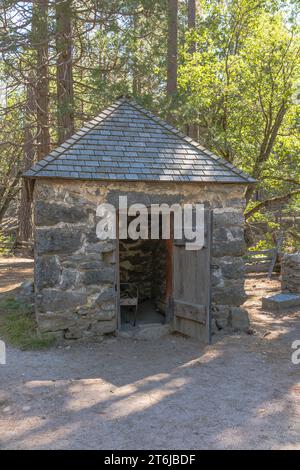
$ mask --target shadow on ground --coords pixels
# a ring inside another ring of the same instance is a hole
[[[288,312],[280,317],[261,311],[254,297],[249,307],[256,335],[237,334],[230,336],[217,335],[212,346],[200,348],[197,342],[177,336],[171,336],[155,341],[136,341],[112,337],[99,344],[75,344],[68,348],[54,349],[44,352],[24,352],[9,348],[7,365],[0,368],[0,442],[3,449],[175,449],[248,449],[277,448],[300,449],[300,367],[291,363],[291,343],[300,337],[299,312]]]

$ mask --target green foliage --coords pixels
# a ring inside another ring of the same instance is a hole
[[[299,92],[299,1],[265,0],[199,0],[195,30],[187,30],[187,2],[179,1],[178,29],[179,47],[178,95],[174,102],[174,114],[178,127],[185,131],[187,124],[197,124],[201,143],[257,178],[258,188],[264,199],[285,194],[300,188]],[[149,0],[95,1],[88,0],[84,3],[72,1],[74,110],[75,124],[77,129],[121,94],[130,94],[163,118],[167,115],[166,85],[167,67],[167,1]],[[5,0],[0,7],[0,19],[5,27],[0,31],[0,45],[4,50],[0,63],[0,79],[1,89],[0,110],[2,114],[0,124],[1,157],[0,164],[0,220],[2,202],[7,192],[9,197],[14,197],[16,193],[10,182],[20,173],[23,155],[24,123],[32,127],[34,141],[36,125],[35,118],[25,120],[26,87],[30,81],[34,82],[38,38],[32,28],[32,2],[15,2]],[[49,122],[52,148],[57,144],[57,104],[55,26],[55,2],[49,0]],[[290,210],[299,211],[300,198],[296,195],[283,206]],[[247,194],[248,209],[258,203],[252,200],[252,189]],[[191,53],[191,44],[195,44],[195,52]],[[268,217],[263,208],[260,213]]]
[[[300,63],[299,58],[300,45],[299,26],[297,22],[297,4],[293,2],[264,1],[264,2],[237,0],[226,2],[202,1],[203,14],[196,31],[191,35],[187,33],[185,42],[181,49],[181,64],[179,70],[179,92],[181,99],[179,115],[182,123],[194,122],[199,125],[201,142],[211,149],[258,179],[257,189],[262,197],[257,202],[251,199],[252,190],[247,191],[247,210],[258,205],[262,200],[295,192],[300,187],[300,160],[299,117],[300,105],[298,100]],[[264,206],[260,206],[260,211],[248,221],[254,222],[267,221],[268,230],[274,231],[272,209],[266,211]],[[282,208],[300,212],[300,196],[295,194],[292,199],[282,204]],[[190,54],[190,41],[196,41],[196,53]],[[264,243],[268,246],[274,244],[268,235]]]
[[[8,256],[11,254],[13,245],[14,243],[14,238],[11,234],[11,236],[7,236],[3,235],[0,231],[0,255],[3,256]]]
[[[294,174],[299,176],[299,161],[296,154],[299,149],[299,138],[296,134],[298,106],[293,100],[299,69],[298,53],[300,45],[298,32],[287,24],[280,11],[269,13],[270,2],[261,2],[269,8],[258,6],[257,2],[232,1],[227,3],[227,7],[222,11],[208,2],[204,2],[205,18],[197,33],[197,52],[190,56],[187,42],[182,51],[182,62],[179,75],[180,92],[184,97],[184,116],[187,122],[192,118],[201,127],[200,135],[203,143],[255,176],[261,178],[268,179],[269,164],[276,167],[277,173],[282,175],[286,167],[281,164],[289,156],[288,164],[293,166]],[[270,141],[272,129],[276,126],[278,117],[279,128],[269,154],[266,146]],[[273,179],[272,187],[276,184]]]
[[[265,237],[262,239],[258,241],[256,245],[249,248],[249,251],[259,251],[268,250],[274,248],[274,241],[270,233],[266,233]],[[262,256],[264,255],[257,255],[257,257]]]
[[[38,333],[34,315],[30,306],[22,304],[13,298],[8,297],[0,301],[0,338],[4,340],[13,346],[26,350],[35,350],[48,348],[54,345],[56,341],[55,337],[51,335],[42,335]]]

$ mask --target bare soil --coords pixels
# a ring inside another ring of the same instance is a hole
[[[14,291],[21,283],[28,279],[33,278],[33,260],[29,258],[18,258],[0,257],[0,294],[7,293]]]
[[[300,449],[300,366],[291,363],[291,343],[300,338],[300,311],[295,310],[276,315],[261,310],[261,296],[280,291],[279,279],[270,281],[259,275],[247,279],[248,300],[245,304],[250,314],[253,334],[214,335],[214,345],[203,347],[189,339],[173,335],[153,341],[138,341],[117,337],[109,337],[101,343],[75,343],[41,352],[21,351],[8,346],[6,366],[0,366],[0,449],[247,449]],[[15,266],[9,273],[8,289],[19,282],[27,268]]]

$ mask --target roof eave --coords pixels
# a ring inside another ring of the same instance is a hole
[[[71,176],[61,176],[57,175],[53,176],[33,175],[26,175],[26,173],[20,176],[26,180],[47,179],[54,179],[80,181],[88,181],[92,182],[95,181],[118,182],[126,183],[127,182],[146,183],[150,182],[161,183],[169,183],[208,184],[218,184],[216,185],[224,184],[247,185],[253,185],[257,184],[257,180],[251,181],[242,180],[240,181],[232,180],[234,181],[217,181],[212,179],[202,180],[195,180],[197,179],[189,180],[174,180],[162,178],[160,179],[149,179],[111,178],[89,178],[77,177],[75,178]]]

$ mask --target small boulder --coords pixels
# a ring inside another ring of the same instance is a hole
[[[236,307],[232,307],[231,310],[231,325],[234,330],[243,331],[248,331],[250,325],[249,322],[249,318],[247,310],[242,308]]]

